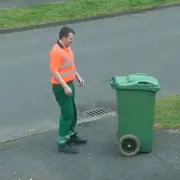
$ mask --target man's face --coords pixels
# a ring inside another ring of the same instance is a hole
[[[72,42],[74,38],[74,34],[73,33],[69,33],[68,37],[66,39],[65,37],[64,43],[67,47],[72,44]]]

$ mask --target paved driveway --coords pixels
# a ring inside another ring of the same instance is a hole
[[[115,96],[109,84],[109,78],[114,75],[124,75],[139,72],[145,72],[158,78],[161,84],[162,89],[158,95],[168,95],[180,92],[180,86],[179,79],[180,73],[179,69],[180,63],[179,59],[180,55],[179,46],[180,48],[180,17],[180,7],[134,15],[130,15],[107,19],[81,23],[72,25],[77,34],[73,47],[76,57],[76,62],[78,70],[85,80],[85,86],[82,88],[77,88],[77,103],[80,111],[82,112],[86,109],[91,109],[102,106],[110,109],[114,109],[115,103]],[[51,47],[56,41],[60,27],[51,28],[8,34],[0,34],[0,51],[1,56],[0,67],[0,80],[1,84],[0,93],[0,139],[10,139],[23,132],[22,136],[28,134],[29,129],[34,129],[37,131],[43,131],[48,129],[52,129],[57,122],[59,113],[58,107],[53,97],[50,83],[50,79],[48,54]]]
[[[179,141],[180,135],[179,133],[173,133],[162,131],[156,131],[155,136],[155,145],[152,153],[148,154],[140,154],[137,156],[129,158],[122,157],[117,149],[116,130],[116,121],[111,118],[104,119],[94,122],[83,124],[78,127],[79,133],[83,136],[89,139],[89,144],[78,148],[80,153],[76,155],[67,155],[58,153],[56,147],[55,138],[57,134],[57,131],[52,131],[36,136],[32,136],[6,144],[0,146],[0,152],[1,156],[0,161],[0,178],[3,180],[15,180],[19,179],[24,180],[51,180],[49,179],[58,180],[72,180],[76,179],[81,180],[139,180],[177,180],[180,175],[180,158],[179,154],[180,150],[180,145]]]

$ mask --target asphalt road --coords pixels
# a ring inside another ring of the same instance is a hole
[[[7,9],[16,8],[30,6],[38,5],[43,4],[50,3],[63,2],[63,0],[0,0],[0,9]]]
[[[180,136],[180,132],[156,131],[155,134],[155,141],[152,153],[144,154],[138,154],[137,156],[129,158],[122,157],[117,148],[116,129],[117,131],[116,121],[111,119],[103,119],[98,121],[84,124],[78,127],[78,129],[81,135],[88,139],[88,144],[84,146],[75,147],[79,149],[79,154],[75,155],[58,154],[54,137],[56,136],[57,131],[51,131],[44,134],[26,138],[5,144],[0,144],[0,151],[1,155],[0,162],[0,178],[3,180],[51,180],[49,179],[58,180],[72,180],[76,179],[81,180],[87,179],[88,180],[145,180],[177,180],[180,175],[180,160],[179,155],[180,145],[179,140]]]
[[[79,72],[85,80],[85,86],[82,88],[77,88],[77,103],[80,111],[101,106],[113,109],[115,104],[115,95],[109,84],[109,78],[114,75],[127,75],[131,73],[144,72],[157,77],[160,82],[162,90],[158,95],[167,95],[180,92],[180,84],[178,78],[180,74],[179,69],[180,64],[179,59],[180,53],[179,49],[180,43],[180,17],[180,7],[134,15],[128,15],[114,18],[81,23],[72,25],[77,34],[73,46],[76,57],[76,62]],[[50,79],[48,54],[51,47],[56,41],[60,27],[43,29],[3,35],[0,35],[0,53],[1,57],[0,66],[0,80],[1,84],[0,89],[0,140],[14,138],[18,134],[24,134],[28,133],[29,129],[35,129],[35,131],[42,131],[46,129],[51,129],[57,121],[59,114],[58,107],[53,97],[50,83]]]

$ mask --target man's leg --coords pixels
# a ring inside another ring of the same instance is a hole
[[[73,82],[69,84],[69,85],[72,90],[73,94],[72,99],[73,111],[73,115],[72,122],[70,128],[70,138],[71,138],[70,142],[72,142],[76,144],[86,144],[87,142],[87,140],[85,140],[77,136],[77,132],[75,132],[77,121],[77,109],[75,101],[75,87]]]
[[[68,144],[70,137],[69,133],[70,127],[71,126],[74,114],[73,111],[73,105],[72,96],[67,96],[65,93],[63,88],[59,85],[53,85],[53,92],[56,100],[61,110],[61,112],[59,122],[59,135],[57,139],[58,146],[60,151],[66,152],[69,153],[76,153],[77,151],[71,148]]]
[[[73,92],[72,97],[72,103],[73,115],[72,122],[70,126],[70,136],[75,134],[75,130],[77,122],[77,110],[75,102],[75,87],[73,82],[72,81],[69,85],[69,86],[72,90],[72,94]]]

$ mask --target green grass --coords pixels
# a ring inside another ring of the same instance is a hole
[[[17,27],[22,27],[28,25],[42,24],[45,23],[53,21],[67,20],[77,18],[84,17],[93,16],[104,13],[109,13],[128,10],[133,9],[138,9],[147,7],[151,7],[155,5],[168,4],[179,2],[180,2],[180,0],[65,0],[65,3],[49,4],[31,7],[11,9],[7,10],[0,10],[0,29],[3,29]]]
[[[180,95],[174,95],[176,96],[165,97],[167,98],[162,98],[157,100],[156,109],[156,127],[165,128],[180,128]]]

